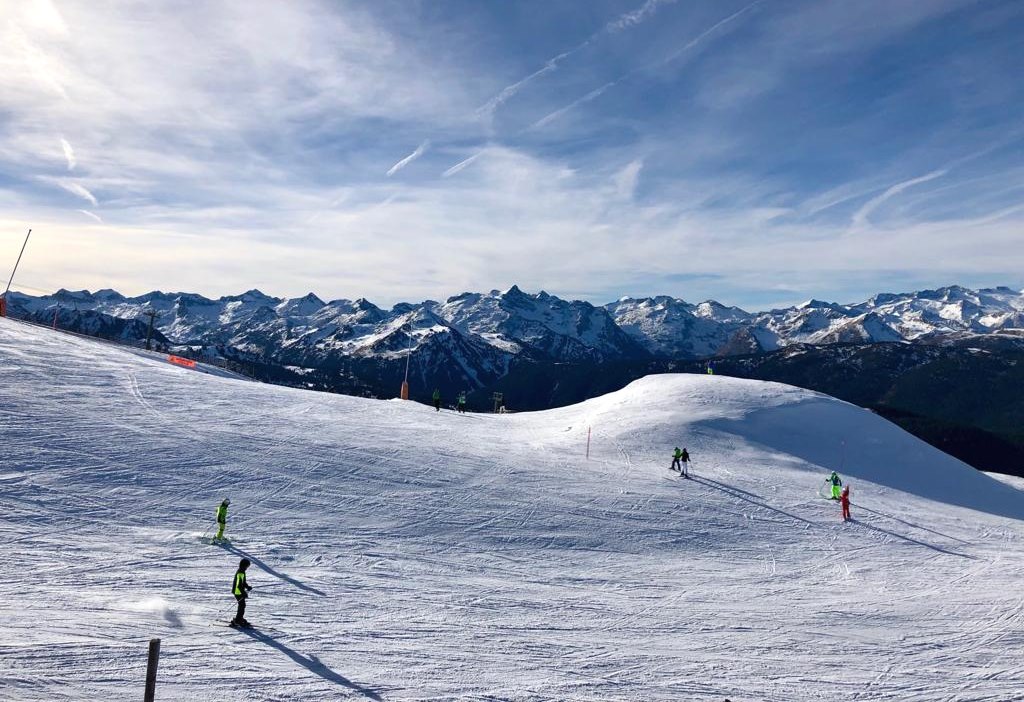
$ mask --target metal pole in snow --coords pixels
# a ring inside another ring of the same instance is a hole
[[[53,329],[56,330],[57,328],[58,315],[59,309],[59,304],[55,309],[53,323]]]
[[[590,444],[591,440],[591,434],[592,428],[588,426],[587,444],[586,449],[586,457],[589,461]]]
[[[21,259],[32,231],[33,230],[29,229],[11,275],[7,283],[7,286],[3,295],[5,302]]]
[[[160,648],[160,639],[156,638],[150,640],[147,671],[145,687],[144,702],[154,702],[157,672]]]
[[[400,396],[402,400],[409,400],[409,391],[408,376],[412,350],[412,336],[410,332],[409,337],[407,359],[404,378],[400,392]]]

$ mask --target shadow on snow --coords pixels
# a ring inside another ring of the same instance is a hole
[[[342,686],[358,693],[369,699],[380,702],[384,699],[377,692],[353,682],[331,669],[313,655],[303,655],[267,634],[252,628],[239,630],[255,640],[283,653],[295,662],[327,681]]]
[[[703,476],[698,477],[691,474],[690,479],[709,487],[756,506],[776,513],[787,518],[801,522],[809,526],[821,526],[804,518],[786,511],[767,504],[758,496],[749,492],[735,488]]]
[[[246,552],[230,543],[219,543],[218,545],[227,551],[234,554],[248,559],[262,570],[275,577],[300,589],[319,596],[325,596],[325,593],[313,587],[307,585],[286,574],[276,570],[257,557]]]

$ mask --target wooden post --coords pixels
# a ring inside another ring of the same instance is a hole
[[[588,426],[588,431],[586,451],[586,457],[589,461],[589,456],[591,437],[591,432],[592,428]]]
[[[409,386],[408,381],[403,381],[400,392],[400,396],[402,400],[409,400]]]
[[[150,640],[149,645],[148,663],[145,687],[145,691],[144,702],[154,702],[157,672],[160,648],[160,639],[156,638]]]

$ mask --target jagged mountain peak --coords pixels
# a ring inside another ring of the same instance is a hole
[[[93,293],[93,297],[98,300],[109,301],[122,301],[126,299],[124,296],[115,290],[108,288],[104,288]]]
[[[824,309],[836,311],[846,311],[845,307],[836,303],[815,299],[813,298],[796,305],[796,309]]]
[[[276,304],[282,302],[281,298],[268,296],[261,291],[255,288],[247,291],[239,295],[222,296],[218,301],[225,302],[262,303]]]
[[[61,301],[75,301],[90,302],[94,300],[94,296],[90,291],[85,289],[77,291],[73,291],[61,288],[51,296],[54,299]]]

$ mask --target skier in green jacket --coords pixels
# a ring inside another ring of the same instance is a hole
[[[681,449],[677,445],[673,452],[673,459],[669,470],[677,470],[682,474],[682,468],[681,461],[682,453]]]
[[[246,571],[251,564],[249,558],[242,558],[233,580],[232,592],[238,604],[235,618],[230,622],[230,626],[247,627],[251,626],[244,616],[246,607],[246,601],[248,594],[253,588],[247,584],[247,580]]]
[[[833,471],[827,480],[825,481],[831,484],[831,500],[840,500],[842,489],[842,481],[837,472]]]
[[[230,503],[229,499],[225,498],[216,510],[216,518],[218,525],[218,530],[213,540],[214,543],[218,543],[224,539],[224,531],[226,527],[226,522],[228,507]]]

